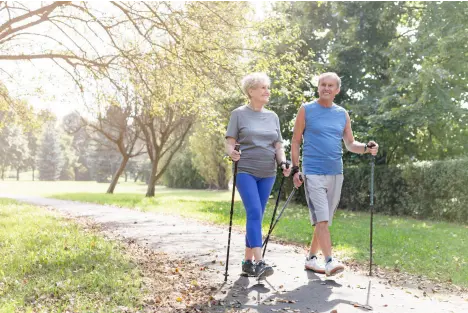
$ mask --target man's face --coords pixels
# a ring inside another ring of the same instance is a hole
[[[336,80],[332,77],[325,77],[320,80],[318,88],[319,98],[320,99],[324,100],[333,101],[336,95],[339,93],[340,89],[338,88],[338,84]]]

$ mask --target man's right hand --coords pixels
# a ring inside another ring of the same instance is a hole
[[[296,188],[299,188],[302,184],[303,183],[301,179],[300,181],[300,177],[303,177],[303,174],[300,172],[298,172],[294,174],[293,178],[293,182]]]
[[[233,149],[230,154],[231,155],[229,155],[232,160],[232,161],[236,162],[239,161],[241,155],[241,151],[237,151]]]

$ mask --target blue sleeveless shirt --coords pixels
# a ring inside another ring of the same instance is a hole
[[[346,113],[345,109],[335,104],[328,108],[323,107],[315,101],[314,102],[303,104],[305,111],[305,127],[303,135],[302,169],[304,174],[309,175],[313,174],[318,175],[337,175],[343,173],[342,153],[342,141],[344,130],[346,123]]]

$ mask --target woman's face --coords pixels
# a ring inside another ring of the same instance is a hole
[[[251,100],[251,101],[264,104],[268,103],[270,95],[269,85],[268,85],[264,83],[259,84],[253,88],[249,89],[249,93]]]

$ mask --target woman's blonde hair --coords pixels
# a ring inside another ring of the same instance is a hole
[[[254,73],[252,73],[247,75],[242,79],[241,83],[241,87],[243,92],[246,96],[250,98],[250,96],[248,92],[249,89],[252,89],[263,83],[269,86],[270,86],[271,82],[270,78],[264,73],[258,72]]]

